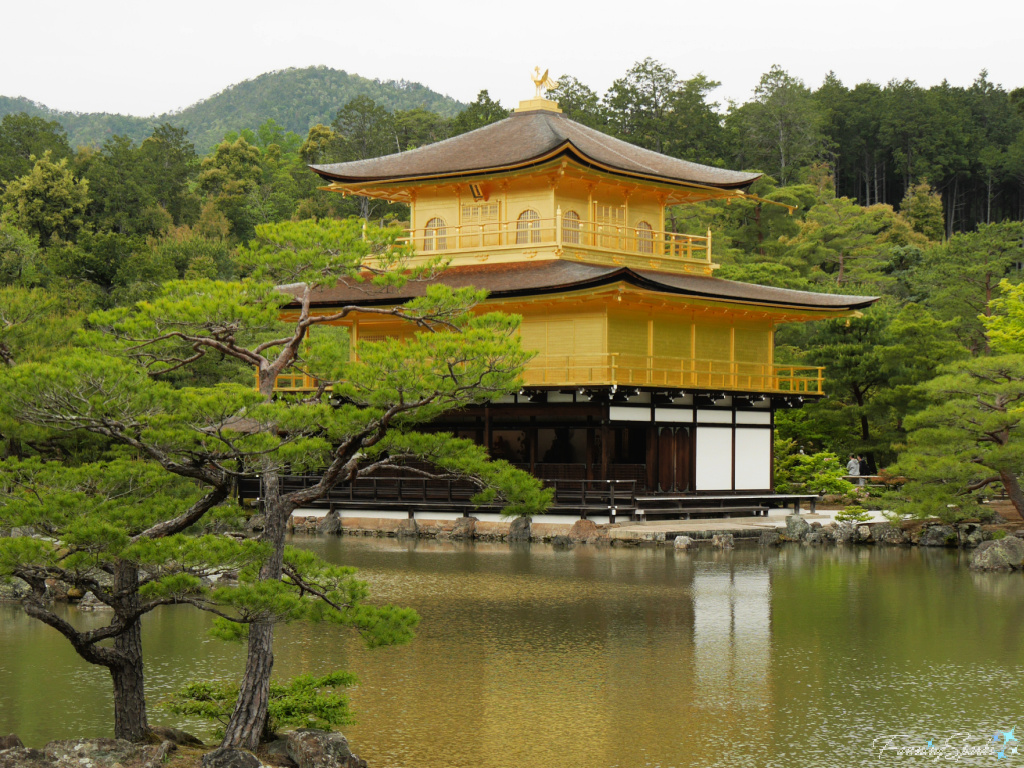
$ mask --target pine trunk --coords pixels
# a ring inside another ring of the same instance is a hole
[[[259,746],[260,738],[266,729],[269,698],[269,686],[273,665],[273,624],[269,622],[259,622],[252,624],[249,631],[246,670],[240,689],[239,696],[221,743],[221,747],[244,748],[253,751]]]
[[[1010,471],[1000,471],[1000,477],[1009,498],[1011,502],[1014,506],[1019,516],[1024,520],[1024,492],[1016,475]]]
[[[236,704],[220,746],[255,750],[259,744],[261,735],[266,731],[270,681],[273,667],[273,622],[269,620],[252,623],[249,631],[246,667]],[[273,546],[273,553],[260,571],[260,580],[280,579],[282,573],[284,542],[292,507],[281,499],[279,473],[276,467],[266,467],[263,473],[263,482],[265,525],[262,538]]]
[[[137,616],[129,622],[125,630],[114,639],[114,650],[118,657],[117,662],[110,666],[114,692],[115,738],[131,741],[143,741],[150,733],[147,718],[144,684],[144,670],[140,620]],[[138,569],[134,564],[119,562],[115,569],[115,593],[124,597],[117,608],[133,615],[139,602],[138,587]]]

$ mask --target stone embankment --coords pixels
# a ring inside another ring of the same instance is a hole
[[[871,524],[842,522],[826,527],[795,515],[786,517],[786,527],[762,532],[759,542],[762,546],[777,546],[790,542],[811,546],[828,544],[845,545],[873,544],[891,546],[945,547],[974,550],[970,559],[970,568],[975,570],[994,571],[1024,570],[1024,526],[1012,525],[983,524],[976,522],[964,522],[953,524],[914,521],[898,526],[888,522]]]
[[[447,521],[381,520],[343,520],[334,512],[322,517],[297,517],[291,522],[296,533],[429,538],[440,540],[470,540],[520,542],[547,542],[559,547],[570,547],[580,543],[614,545],[669,545],[678,550],[687,550],[706,545],[727,550],[742,542],[758,543],[762,546],[777,546],[787,543],[797,543],[805,546],[854,545],[945,547],[974,550],[970,565],[975,570],[1024,570],[1024,524],[982,524],[978,522],[947,524],[931,521],[908,521],[904,524],[840,522],[824,524],[801,515],[787,515],[784,526],[765,526],[760,518],[741,524],[739,520],[709,520],[701,524],[689,521],[648,526],[633,524],[598,525],[589,520],[580,520],[572,524],[548,524],[525,518],[499,523],[482,521],[470,517]]]
[[[472,516],[448,520],[429,520],[358,518],[341,518],[333,511],[323,516],[293,516],[290,524],[294,533],[313,534],[327,534],[407,538],[426,538],[444,541],[472,540],[502,542],[548,542],[557,544],[606,543],[610,540],[610,531],[620,526],[598,525],[589,520],[579,520],[572,524],[543,522],[543,518],[534,519],[527,517],[495,522],[480,520]]]
[[[154,744],[139,744],[110,738],[52,741],[41,750],[26,748],[16,734],[0,739],[0,768],[266,768],[273,766],[284,768],[367,768],[367,762],[351,752],[347,739],[342,734],[310,729],[300,729],[283,735],[279,740],[263,745],[255,754],[241,749],[204,748],[199,741],[175,729],[154,728]]]

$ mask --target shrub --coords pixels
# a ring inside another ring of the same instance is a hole
[[[299,676],[286,683],[271,682],[269,693],[268,720],[262,739],[268,740],[281,729],[304,727],[328,731],[354,722],[347,695],[335,689],[357,684],[359,680],[351,673],[336,671],[320,677],[309,674]],[[239,692],[238,685],[224,682],[194,682],[188,684],[163,703],[166,708],[177,714],[197,716],[225,726],[229,720]]]
[[[854,486],[842,477],[847,472],[837,455],[831,452],[823,452],[807,455],[795,452],[795,441],[780,439],[775,442],[776,470],[776,490],[781,493],[849,494],[854,490]]]
[[[868,522],[871,518],[871,514],[864,508],[860,506],[849,506],[835,515],[835,519],[840,522],[852,522],[861,523]]]

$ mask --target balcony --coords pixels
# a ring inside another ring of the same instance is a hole
[[[524,371],[523,377],[527,386],[571,386],[604,385],[664,387],[683,389],[719,389],[729,391],[823,395],[823,367],[781,366],[763,363],[645,356],[611,353],[607,354],[564,356],[541,356],[533,358]]]
[[[524,385],[534,387],[624,386],[665,387],[676,389],[710,389],[728,391],[809,395],[823,395],[823,367],[814,367],[685,358],[658,357],[610,353],[567,356],[536,356],[528,363],[523,374]],[[277,377],[276,391],[296,393],[314,391],[317,387],[316,380],[300,373]]]
[[[587,221],[565,217],[559,212],[556,217],[468,224],[457,226],[436,226],[410,230],[404,241],[414,246],[416,252],[422,255],[444,254],[457,263],[460,256],[471,257],[473,264],[484,258],[548,251],[555,257],[638,268],[710,275],[717,266],[711,261],[711,231],[704,236],[675,233],[646,228]]]

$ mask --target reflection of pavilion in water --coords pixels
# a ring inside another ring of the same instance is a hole
[[[770,696],[769,684],[771,653],[771,585],[767,569],[738,567],[727,562],[699,566],[693,581],[695,672],[701,688],[742,693],[754,704],[767,704]]]

